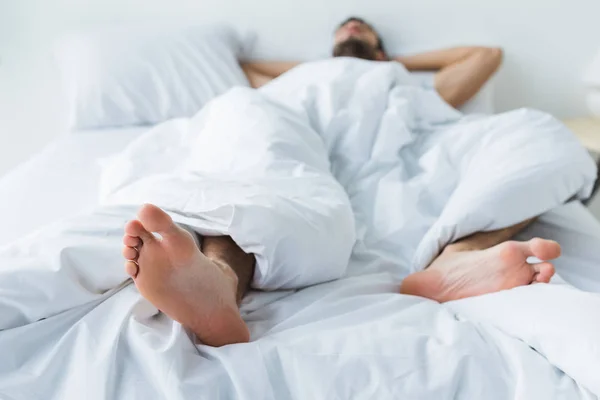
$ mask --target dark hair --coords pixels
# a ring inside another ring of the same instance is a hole
[[[333,57],[353,57],[367,60],[376,61],[377,59],[377,49],[372,46],[364,41],[356,38],[350,38],[340,43],[336,44],[333,50]]]
[[[354,21],[358,22],[367,26],[374,32],[377,38],[377,46],[376,50],[378,50],[384,53],[385,55],[385,51],[384,47],[383,42],[379,34],[374,28],[374,27],[363,19],[358,17],[351,16],[338,25],[337,29],[335,30],[339,29],[348,23]]]

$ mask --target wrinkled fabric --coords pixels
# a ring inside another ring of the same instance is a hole
[[[529,286],[443,305],[425,299],[397,294],[401,278],[426,266],[446,244],[474,232],[502,228],[559,207],[570,198],[588,196],[595,178],[594,164],[572,134],[554,118],[534,110],[519,110],[490,117],[465,117],[449,107],[435,93],[417,86],[399,64],[339,59],[302,65],[258,91],[237,88],[210,103],[192,119],[173,120],[151,130],[127,147],[103,173],[101,208],[55,224],[0,249],[0,395],[21,399],[107,398],[116,399],[156,398],[325,399],[336,398],[595,399],[600,393],[596,378],[600,360],[595,339],[600,331],[599,296],[570,286],[558,277],[554,284]],[[269,290],[250,292],[241,309],[253,337],[250,343],[215,348],[194,344],[184,329],[143,299],[125,274],[120,253],[122,227],[144,201],[164,207],[177,222],[203,234],[227,234],[258,259],[254,287]],[[562,267],[581,265],[575,258],[567,258]]]

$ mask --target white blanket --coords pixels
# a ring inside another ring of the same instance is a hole
[[[489,117],[463,117],[431,92],[414,85],[405,70],[397,64],[338,59],[301,66],[257,92],[238,88],[213,102],[191,120],[173,120],[149,132],[126,149],[105,172],[103,182],[104,208],[47,228],[0,251],[0,395],[16,399],[108,398],[113,399],[160,398],[328,399],[333,398],[463,398],[467,399],[592,398],[600,395],[600,349],[600,297],[562,284],[535,285],[443,305],[396,293],[399,281],[409,273],[426,266],[445,244],[476,231],[498,229],[548,211],[571,198],[588,196],[594,177],[594,164],[569,131],[548,115],[527,109]],[[241,309],[252,333],[252,343],[217,348],[194,346],[182,328],[141,298],[122,270],[119,246],[122,226],[142,202],[153,202],[167,209],[177,221],[203,234],[229,233],[243,249],[257,256],[255,288],[290,289],[341,278],[297,291],[252,292]]]

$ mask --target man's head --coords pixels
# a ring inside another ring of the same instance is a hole
[[[362,59],[383,61],[387,59],[383,46],[382,40],[372,26],[362,19],[355,17],[350,17],[339,25],[334,36],[334,42],[333,57],[339,57],[344,56],[362,58]]]

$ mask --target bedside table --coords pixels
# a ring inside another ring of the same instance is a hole
[[[600,154],[600,118],[584,117],[582,118],[576,118],[563,120],[563,122],[578,138],[587,150],[594,153]],[[583,204],[587,204],[594,196],[600,187],[600,180],[597,180],[594,186],[591,196]],[[600,158],[597,162],[597,167],[600,176]]]

